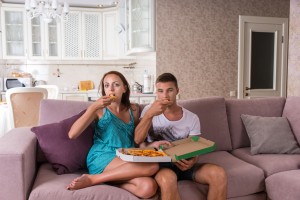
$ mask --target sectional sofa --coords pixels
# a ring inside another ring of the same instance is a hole
[[[200,156],[198,163],[214,163],[220,165],[226,170],[228,177],[228,192],[227,199],[234,200],[295,200],[300,199],[300,155],[289,153],[266,153],[253,155],[251,150],[253,146],[241,117],[242,114],[265,117],[283,117],[287,119],[297,145],[299,146],[300,138],[300,97],[247,99],[248,100],[226,99],[221,96],[180,101],[179,104],[197,114],[201,122],[202,137],[215,141],[216,145],[216,151]],[[99,185],[75,191],[69,191],[64,188],[70,181],[85,171],[80,171],[58,175],[43,156],[40,151],[36,136],[29,127],[14,129],[0,139],[0,199],[9,200],[22,200],[26,199],[35,200],[67,200],[114,199],[139,199],[130,193],[122,189],[106,184]],[[59,100],[43,100],[41,103],[40,126],[60,121],[76,114],[85,109],[91,103]],[[182,199],[206,199],[208,186],[194,183],[190,181],[179,181],[178,185]],[[152,199],[159,199],[158,194]],[[274,138],[277,131],[274,131],[274,135],[270,140]]]

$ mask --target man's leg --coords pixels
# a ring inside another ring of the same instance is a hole
[[[200,168],[196,170],[194,177],[196,182],[203,184],[207,184],[209,185],[209,189],[208,193],[207,200],[226,200],[227,194],[227,178],[226,173],[223,168],[213,164],[205,164],[200,167]]]
[[[159,170],[155,176],[155,179],[157,183],[160,188],[161,192],[161,200],[180,200],[180,197],[177,185],[177,176],[171,169],[165,168],[163,168]]]

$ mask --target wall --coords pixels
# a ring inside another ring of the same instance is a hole
[[[157,49],[157,75],[167,71],[175,74],[178,78],[181,93],[180,96],[183,99],[189,99],[207,96],[220,96],[229,97],[229,91],[237,90],[238,58],[238,34],[239,28],[238,21],[239,15],[275,17],[289,17],[289,0],[189,0],[185,1],[179,0],[157,0],[157,17],[157,35],[156,41]]]
[[[291,0],[290,3],[290,14],[289,35],[289,46],[288,67],[288,88],[287,92],[288,96],[300,96],[300,54],[299,56],[300,43],[300,0]]]

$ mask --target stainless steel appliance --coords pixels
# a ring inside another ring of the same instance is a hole
[[[20,87],[32,87],[33,83],[32,85],[32,78],[30,77],[5,77],[3,82],[3,86],[4,90],[5,91],[11,88]]]

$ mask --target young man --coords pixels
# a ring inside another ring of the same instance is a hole
[[[169,73],[164,73],[158,77],[156,81],[157,99],[154,103],[145,107],[142,112],[141,116],[141,120],[135,130],[135,141],[137,144],[148,143],[162,143],[163,140],[172,141],[189,137],[195,135],[200,135],[200,122],[197,115],[179,106],[176,101],[176,96],[179,91],[176,77]],[[177,161],[176,163],[160,163],[160,171],[154,176],[160,188],[161,192],[161,198],[164,200],[179,200],[180,196],[178,191],[177,184],[177,180],[192,180],[198,183],[210,185],[207,200],[222,200],[226,199],[227,191],[227,177],[223,168],[213,164],[197,164],[197,157],[195,157],[190,159]]]

